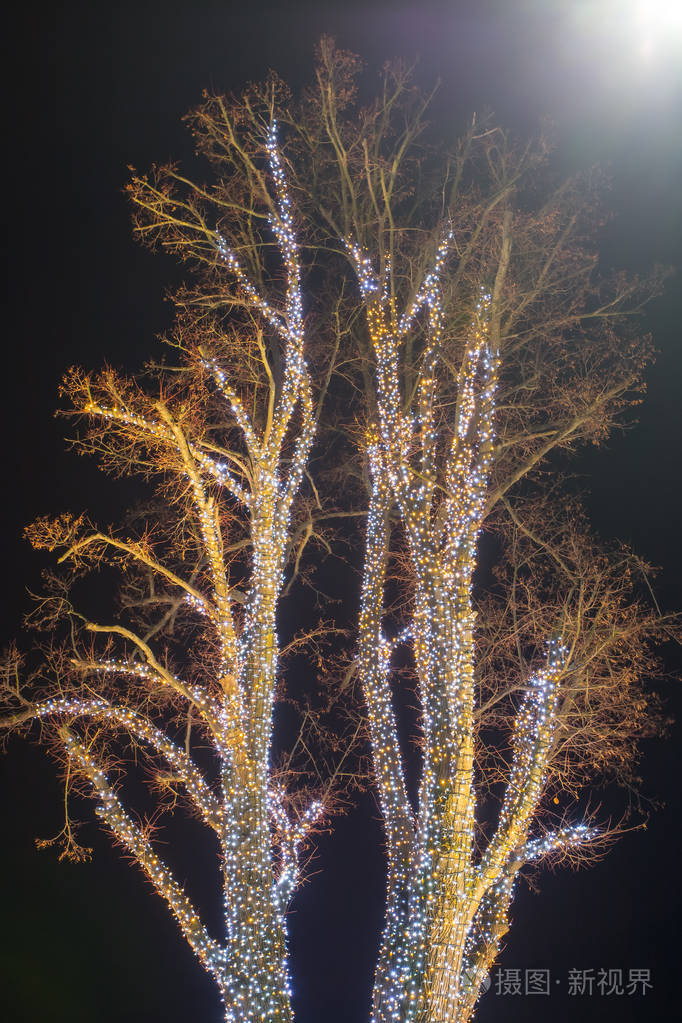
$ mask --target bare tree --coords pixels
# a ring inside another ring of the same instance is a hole
[[[91,424],[79,446],[100,456],[105,468],[116,474],[140,473],[157,481],[160,504],[137,535],[97,529],[84,517],[37,521],[27,532],[33,546],[57,551],[64,571],[32,616],[54,638],[65,623],[66,640],[53,640],[29,688],[19,684],[16,658],[7,662],[5,730],[37,725],[62,764],[67,789],[92,794],[100,820],[170,906],[184,936],[219,988],[228,1021],[291,1020],[285,911],[299,878],[299,850],[322,807],[275,769],[271,752],[273,705],[278,679],[277,608],[296,531],[292,510],[305,473],[315,429],[310,379],[305,362],[300,260],[274,125],[263,125],[259,141],[263,195],[267,197],[267,228],[274,236],[285,278],[282,298],[266,298],[266,274],[261,267],[256,284],[228,244],[219,219],[193,226],[176,206],[177,233],[195,231],[212,291],[243,312],[241,320],[197,313],[182,299],[177,329],[170,342],[180,357],[179,365],[150,371],[147,386],[108,369],[94,376],[73,369],[62,387],[74,413]],[[223,933],[210,934],[188,892],[159,854],[153,838],[160,812],[181,806],[213,833],[222,881]],[[121,605],[115,621],[100,621],[78,612],[71,585],[85,572],[107,566],[122,576]],[[148,767],[157,796],[154,814],[141,822],[129,807],[120,785],[140,761]],[[136,178],[131,192],[138,209],[150,211],[160,202],[152,181]],[[84,856],[67,817],[63,835],[66,855]]]
[[[373,996],[374,1023],[467,1023],[506,929],[514,885],[523,870],[544,860],[590,858],[605,848],[619,827],[595,818],[582,792],[611,778],[632,783],[639,739],[659,729],[658,705],[643,683],[653,670],[652,643],[671,626],[643,598],[648,570],[628,551],[599,546],[559,476],[559,456],[604,439],[639,399],[651,345],[629,326],[660,282],[598,276],[593,243],[599,181],[589,178],[548,187],[546,140],[518,147],[493,123],[473,123],[455,148],[444,155],[429,140],[424,99],[401,66],[386,67],[379,99],[362,108],[356,102],[357,59],[324,41],[320,47],[315,84],[298,103],[275,76],[232,99],[209,95],[189,119],[198,150],[216,169],[215,185],[197,185],[171,164],[131,183],[140,236],[203,268],[198,285],[181,290],[177,343],[184,371],[151,403],[138,388],[108,373],[94,381],[75,373],[66,386],[77,408],[107,426],[87,441],[112,466],[163,472],[176,520],[133,542],[67,521],[33,527],[36,543],[62,547],[74,567],[104,558],[141,567],[153,583],[126,589],[131,610],[168,602],[164,617],[141,636],[125,625],[78,624],[65,595],[42,609],[75,623],[70,648],[53,653],[46,700],[18,710],[5,723],[56,722],[56,739],[69,749],[67,784],[75,770],[95,785],[110,827],[144,865],[153,854],[147,838],[123,813],[105,774],[113,722],[174,763],[165,787],[217,800],[226,892],[227,939],[212,944],[174,881],[159,883],[201,957],[218,979],[232,1019],[289,1019],[283,911],[296,880],[297,847],[319,810],[278,787],[268,755],[276,670],[275,612],[288,552],[297,572],[324,516],[367,517],[357,640],[344,680],[360,678],[376,790],[386,836],[387,903]],[[311,263],[313,344],[306,340],[316,398],[304,363],[299,261],[279,153],[270,134],[270,172],[263,160],[263,124],[286,126],[287,179]],[[191,646],[181,632],[187,681],[150,644],[197,614]],[[181,715],[188,737],[184,751],[154,731],[135,733],[139,715]],[[308,461],[315,421],[328,453],[312,465],[311,499],[294,522],[290,511]],[[272,261],[271,228],[287,271],[285,311],[264,299]],[[220,796],[189,759],[193,742],[210,740],[220,765]],[[420,716],[413,735],[401,734],[397,704],[407,688],[416,692]],[[108,644],[82,652],[82,629]]]

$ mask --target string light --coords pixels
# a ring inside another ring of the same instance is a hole
[[[285,312],[277,312],[255,288],[219,232],[215,236],[217,262],[236,280],[250,306],[261,315],[280,343],[284,375],[265,430],[259,434],[233,387],[219,354],[204,358],[203,365],[241,435],[249,462],[222,461],[189,437],[162,402],[143,415],[118,398],[110,405],[89,398],[84,411],[142,444],[162,446],[184,478],[199,528],[208,581],[202,590],[166,573],[167,581],[183,585],[185,604],[200,615],[201,626],[218,640],[219,655],[216,685],[198,686],[182,680],[156,660],[147,643],[122,626],[87,626],[90,630],[129,640],[143,660],[126,657],[72,661],[74,669],[84,676],[83,696],[62,695],[33,706],[22,718],[54,723],[73,767],[91,783],[99,817],[139,865],[171,909],[188,943],[217,983],[224,1002],[226,1023],[288,1023],[292,1021],[285,912],[299,878],[299,850],[324,808],[316,801],[298,815],[287,809],[286,794],[270,781],[270,751],[279,646],[276,629],[276,614],[290,542],[291,507],[302,480],[315,432],[311,385],[304,355],[304,328],[299,255],[275,125],[267,132],[266,145],[276,210],[270,221],[286,273]],[[217,838],[223,882],[224,934],[211,937],[181,884],[154,851],[147,832],[126,811],[97,759],[96,745],[84,744],[73,729],[88,720],[111,730],[120,730],[167,763],[172,778]],[[184,699],[218,760],[220,782],[210,784],[187,752],[139,710],[93,696],[98,678],[117,675],[148,690],[165,686]],[[229,583],[220,506],[223,490],[247,512],[251,553],[249,581],[238,615]],[[140,547],[98,534],[70,549],[73,558],[92,541],[118,546],[125,557],[143,560]]]
[[[376,365],[376,420],[368,428],[367,447],[371,489],[359,627],[359,660],[370,728],[373,762],[387,845],[386,917],[375,982],[373,1023],[406,1023],[467,1020],[504,930],[514,879],[523,862],[548,854],[551,844],[526,843],[526,836],[544,786],[543,770],[552,733],[559,682],[567,653],[559,641],[548,643],[547,666],[532,679],[517,722],[514,758],[497,831],[478,862],[475,849],[476,807],[474,768],[475,648],[471,589],[493,451],[495,402],[500,358],[490,333],[492,296],[484,289],[478,295],[457,381],[456,416],[448,443],[435,419],[443,341],[442,276],[454,236],[449,225],[436,251],[434,262],[405,312],[397,319],[384,274],[383,286],[369,256],[350,240],[345,244],[358,281]],[[393,501],[401,515],[414,576],[414,619],[399,642],[411,642],[421,707],[422,763],[416,811],[408,798],[391,690],[391,656],[397,644],[384,637],[382,621],[388,545],[386,522]],[[414,399],[407,405],[401,390],[403,341],[423,313],[423,342]],[[590,831],[579,825],[570,832],[575,840],[587,841]]]

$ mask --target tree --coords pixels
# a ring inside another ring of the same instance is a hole
[[[506,929],[515,880],[529,863],[594,855],[619,830],[607,821],[592,822],[580,790],[614,775],[630,782],[639,739],[659,728],[657,699],[645,687],[654,666],[650,645],[670,627],[637,593],[648,571],[629,551],[599,549],[577,506],[550,482],[560,452],[603,439],[641,391],[641,371],[649,356],[647,339],[637,339],[626,324],[659,283],[600,277],[591,241],[598,218],[590,182],[568,182],[550,191],[540,183],[548,152],[544,139],[519,151],[494,124],[473,124],[456,149],[435,167],[425,137],[424,102],[401,66],[386,68],[381,98],[358,112],[355,102],[356,59],[322,42],[315,93],[309,97],[300,134],[316,172],[312,197],[318,216],[344,248],[357,281],[365,325],[356,330],[357,355],[362,364],[370,495],[358,639],[358,665],[370,729],[373,771],[385,832],[388,864],[386,918],[375,980],[373,1021],[468,1022]],[[401,666],[409,670],[419,702],[417,779],[399,726],[394,691],[397,650],[406,647]],[[474,584],[483,530],[497,539],[498,567],[487,594]],[[392,558],[404,590],[397,614],[389,569]]]
[[[342,691],[358,677],[364,703],[371,770],[384,825],[387,861],[386,919],[375,977],[373,1021],[467,1022],[504,935],[515,882],[531,863],[595,856],[619,829],[596,817],[583,793],[612,778],[632,784],[639,740],[660,727],[657,703],[644,682],[654,669],[651,645],[671,627],[642,596],[647,570],[631,552],[598,544],[561,477],[560,456],[604,439],[639,399],[651,345],[628,325],[660,283],[599,275],[593,247],[599,180],[547,184],[548,146],[544,137],[520,149],[492,122],[473,123],[455,148],[444,153],[428,138],[425,100],[400,65],[386,67],[379,99],[362,108],[357,102],[358,60],[324,40],[320,48],[315,85],[297,102],[275,75],[236,98],[208,95],[189,119],[198,150],[215,170],[214,185],[196,184],[172,164],[131,182],[137,232],[198,268],[197,284],[180,289],[176,346],[184,357],[180,374],[162,371],[159,401],[110,373],[94,381],[76,372],[66,386],[77,410],[104,421],[110,441],[95,433],[88,443],[112,467],[162,473],[177,518],[134,542],[86,530],[82,522],[39,523],[30,533],[38,545],[63,546],[75,569],[110,552],[117,563],[142,567],[154,584],[126,586],[126,607],[143,621],[148,609],[169,600],[168,582],[184,591],[142,637],[125,626],[106,627],[108,648],[50,653],[47,703],[33,702],[6,720],[11,726],[83,713],[96,721],[80,740],[74,722],[58,725],[57,738],[71,750],[69,764],[100,790],[106,822],[142,864],[153,854],[146,835],[121,816],[113,789],[87,759],[91,740],[103,765],[112,757],[103,726],[114,721],[174,764],[164,785],[196,795],[190,746],[210,738],[220,764],[224,869],[227,937],[223,947],[211,943],[171,883],[160,884],[201,958],[219,975],[229,1019],[288,1019],[283,910],[296,880],[296,851],[319,808],[279,785],[268,756],[277,656],[275,614],[288,552],[297,572],[324,516],[366,517],[356,648],[349,656]],[[189,735],[184,751],[154,731],[136,732],[126,715],[147,713],[150,708],[177,730],[179,707]],[[272,262],[272,227],[287,270],[287,305],[283,315],[265,298]],[[312,384],[303,360],[303,316],[292,209],[311,265],[306,349]],[[148,645],[176,628],[193,689]],[[308,470],[313,498],[292,521],[292,502]],[[410,729],[399,724],[409,692],[416,692],[419,714]],[[43,607],[49,624],[55,610],[75,620],[66,596]],[[325,441],[326,457],[309,458],[314,422]],[[112,679],[128,679],[123,704],[111,698]],[[218,741],[209,715],[217,694],[221,712]],[[87,695],[91,671],[98,671],[98,704]],[[263,132],[269,128],[271,170],[263,162]],[[282,125],[282,164],[274,138],[274,123]],[[191,634],[185,616],[203,613]],[[110,644],[125,640],[123,658]]]
[[[96,376],[72,369],[61,388],[73,412],[91,424],[80,443],[115,474],[139,473],[156,481],[159,502],[137,536],[96,529],[84,516],[37,520],[27,531],[33,546],[59,552],[59,563],[67,570],[38,605],[34,618],[53,638],[29,689],[18,683],[16,655],[7,662],[5,730],[36,724],[62,764],[67,794],[74,788],[94,796],[102,823],[166,900],[186,939],[219,988],[228,1021],[291,1020],[285,912],[298,880],[298,850],[322,809],[316,800],[304,805],[302,786],[287,788],[287,775],[277,771],[271,756],[273,705],[278,679],[277,608],[295,529],[291,518],[314,437],[312,394],[305,358],[299,256],[275,131],[271,124],[260,137],[267,161],[262,177],[269,196],[269,222],[285,272],[285,292],[279,308],[266,299],[262,272],[256,287],[216,225],[203,236],[213,290],[227,294],[235,284],[252,322],[197,316],[185,306],[171,342],[181,357],[179,366],[150,369],[146,385],[107,369]],[[157,852],[153,836],[160,814],[178,803],[214,834],[222,883],[224,934],[211,936],[189,894]],[[83,573],[108,566],[122,576],[119,616],[112,624],[81,615],[71,591]],[[149,768],[157,794],[155,812],[145,821],[136,820],[121,789],[139,760]],[[67,816],[63,837],[67,856],[84,857]],[[152,194],[151,187],[139,180],[134,200]],[[66,639],[58,641],[60,625],[66,625]]]

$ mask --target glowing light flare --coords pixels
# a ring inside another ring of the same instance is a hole
[[[594,50],[593,60],[600,62],[595,66],[607,68],[609,84],[618,80],[615,72],[620,61],[623,72],[630,72],[633,66],[632,57],[637,54],[644,65],[665,74],[666,63],[674,59],[678,66],[682,49],[682,6],[677,0],[600,0],[592,3],[576,3],[571,12],[574,30],[582,37],[574,41],[584,54]],[[626,86],[622,83],[619,95]],[[570,31],[564,36],[570,39]]]
[[[633,20],[641,45],[645,48],[644,52],[652,52],[658,41],[669,39],[671,35],[682,37],[682,6],[678,0],[638,0],[634,3]]]

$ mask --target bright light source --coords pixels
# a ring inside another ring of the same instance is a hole
[[[635,6],[635,23],[634,27],[637,34],[637,42],[642,58],[653,58],[656,54],[661,45],[666,45],[675,40],[675,36],[682,36],[682,0],[638,0]]]
[[[641,24],[654,28],[658,31],[664,30],[673,26],[682,27],[682,6],[678,0],[640,0],[636,5],[637,17]]]

